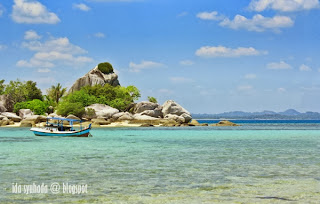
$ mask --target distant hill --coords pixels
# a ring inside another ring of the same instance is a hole
[[[282,112],[278,112],[270,111],[266,110],[261,112],[248,112],[238,111],[226,112],[218,114],[192,114],[192,117],[196,119],[248,119],[295,119],[299,120],[310,119],[316,119],[314,120],[320,119],[320,113],[316,112],[308,112],[302,113],[297,111],[293,109],[289,109],[287,110]]]

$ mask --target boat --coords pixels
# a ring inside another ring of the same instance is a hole
[[[46,125],[42,128],[36,127],[29,129],[37,136],[49,136],[70,137],[88,137],[92,136],[90,133],[91,128],[91,124],[90,123],[88,127],[82,127],[82,120],[72,119],[53,117],[48,117],[46,121]],[[79,122],[80,124],[80,130],[75,130],[73,126],[74,122]],[[68,125],[64,124],[64,121],[68,121],[66,122],[70,124]],[[51,120],[52,122],[49,121]]]

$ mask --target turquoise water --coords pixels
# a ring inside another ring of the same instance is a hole
[[[0,128],[0,203],[135,203],[289,203],[319,203],[320,197],[320,129],[319,124],[297,124],[245,125],[238,127],[193,127],[161,128],[110,128],[92,129],[92,138],[59,138],[35,137],[27,128]],[[78,185],[87,185],[87,193],[76,194],[62,193],[54,194],[50,192],[46,193],[25,194],[12,192],[12,183],[20,185],[45,184],[49,186],[54,182]]]

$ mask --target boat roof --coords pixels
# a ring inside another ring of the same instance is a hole
[[[47,119],[58,120],[67,121],[72,122],[70,121],[75,122],[81,122],[81,120],[75,119],[60,118],[58,117],[47,117]]]

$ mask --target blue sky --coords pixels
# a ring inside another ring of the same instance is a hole
[[[260,111],[267,110],[282,111],[289,108],[294,108],[300,111],[320,111],[320,61],[319,57],[320,41],[320,0],[229,0],[223,1],[201,0],[196,1],[186,0],[182,1],[172,0],[79,0],[75,1],[23,0],[6,0],[0,2],[0,79],[4,79],[8,82],[16,79],[36,81],[39,87],[44,91],[53,84],[59,83],[69,88],[73,82],[101,62],[108,61],[112,63],[118,74],[121,85],[135,85],[141,90],[142,96],[140,100],[146,100],[148,96],[155,96],[161,104],[168,99],[175,100],[193,113],[217,113],[236,110],[251,111]]]

